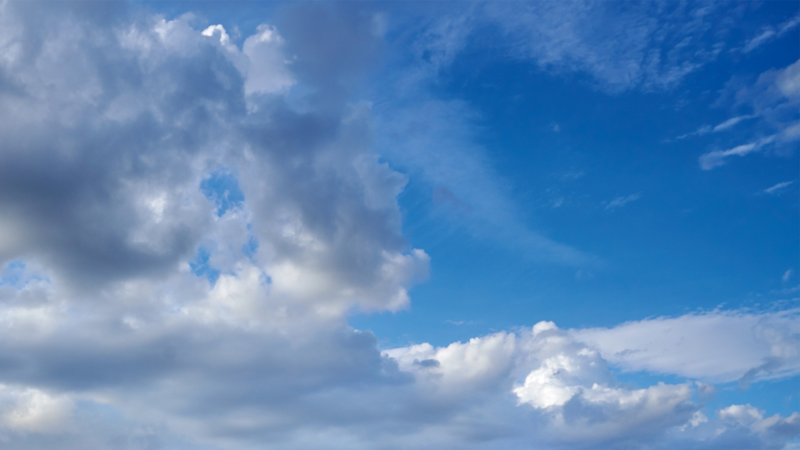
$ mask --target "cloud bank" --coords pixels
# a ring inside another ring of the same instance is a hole
[[[562,330],[547,321],[517,332],[501,332],[437,348],[427,343],[382,351],[373,333],[351,329],[345,320],[351,311],[394,311],[409,307],[409,288],[427,278],[429,256],[403,240],[397,197],[409,180],[375,152],[376,126],[371,104],[355,96],[352,86],[371,65],[382,43],[375,16],[343,7],[298,8],[283,16],[282,22],[261,25],[238,46],[223,27],[188,16],[169,19],[114,4],[0,3],[0,236],[0,446],[17,449],[245,449],[271,447],[291,449],[692,448],[779,449],[800,430],[800,415],[766,417],[751,405],[733,405],[706,416],[695,381],[635,388],[616,381],[610,363],[632,370],[668,371],[644,349],[620,343],[620,334],[645,335],[653,323],[629,324],[610,330]],[[700,342],[709,337],[698,330],[711,323],[724,330],[752,324],[747,357],[739,363],[723,357],[717,373],[697,362],[701,354],[686,354],[679,375],[706,381],[754,380],[797,373],[796,314],[717,313],[664,320]],[[326,48],[342,48],[341,59],[325,59]],[[704,356],[721,354],[711,341]]]

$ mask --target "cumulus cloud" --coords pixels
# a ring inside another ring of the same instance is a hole
[[[253,390],[252,383],[240,383],[241,392],[229,391],[232,373],[263,373],[258,380],[294,378],[297,391],[314,392],[314,386],[359,383],[361,370],[395,384],[402,379],[376,350],[373,336],[345,329],[342,314],[352,308],[397,310],[408,306],[407,288],[426,277],[428,258],[423,250],[408,249],[401,235],[396,196],[407,181],[371,152],[370,105],[327,102],[326,108],[303,112],[290,107],[284,94],[295,83],[278,29],[265,24],[238,49],[221,25],[195,29],[190,15],[171,20],[156,16],[125,17],[116,9],[101,17],[76,5],[2,3],[2,64],[2,181],[0,203],[3,210],[0,256],[7,270],[2,282],[2,333],[7,344],[3,378],[18,390],[6,416],[9,429],[43,432],[67,413],[70,397],[94,405],[110,405],[140,419],[192,409],[200,414],[214,398],[229,398],[214,415],[220,416],[218,435],[234,434],[241,413],[253,405],[232,400]],[[241,191],[236,198],[221,191],[220,172]],[[178,393],[185,386],[184,394],[164,396],[158,412],[145,405],[166,392]],[[178,431],[192,429],[189,418],[171,423]],[[294,389],[278,382],[279,391]]]
[[[550,322],[542,322],[518,335],[503,332],[440,348],[424,344],[386,351],[385,354],[397,360],[401,369],[415,374],[419,389],[425,389],[429,396],[463,401],[472,397],[472,402],[497,389],[513,392],[516,406],[506,405],[530,416],[529,426],[537,429],[526,438],[547,445],[595,445],[602,442],[611,449],[633,434],[657,434],[688,421],[697,408],[692,402],[693,388],[689,385],[659,385],[643,389],[632,389],[617,383],[600,354],[575,340]]]
[[[507,399],[504,407],[526,417],[524,440],[549,448],[628,448],[659,436],[670,445],[692,448],[724,448],[727,438],[741,432],[739,422],[730,422],[725,412],[719,412],[719,420],[711,420],[702,413],[698,399],[714,389],[705,383],[659,384],[638,388],[617,382],[606,360],[597,347],[580,341],[588,335],[559,329],[551,322],[540,322],[530,329],[513,334],[502,332],[439,348],[424,344],[388,350],[383,353],[397,361],[401,370],[413,373],[416,379],[415,388],[424,391],[429,400],[455,402],[468,411],[468,404],[479,402],[488,410],[486,393],[508,390],[513,393],[515,407]],[[752,430],[746,437],[752,442],[745,448],[775,448],[800,431],[797,414],[787,418],[776,416],[762,426],[783,430],[779,438]],[[708,353],[710,359],[720,362]]]

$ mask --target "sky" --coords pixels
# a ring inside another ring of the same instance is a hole
[[[0,0],[0,449],[163,450],[339,449],[534,450],[761,450],[800,449],[800,7],[797,2],[561,1],[429,2],[84,1],[32,2]]]

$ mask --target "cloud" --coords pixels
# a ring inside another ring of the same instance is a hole
[[[196,31],[189,16],[166,20],[158,16],[118,17],[102,26],[84,10],[4,3],[2,44],[13,51],[2,61],[3,89],[0,205],[14,214],[3,215],[0,259],[27,263],[10,266],[2,288],[1,332],[9,345],[3,379],[31,401],[10,409],[9,429],[41,432],[63,414],[69,404],[128,412],[133,421],[171,423],[174,433],[189,435],[202,418],[180,410],[207,411],[215,399],[226,399],[211,412],[219,425],[200,440],[247,433],[237,422],[253,403],[236,400],[247,393],[277,407],[279,394],[254,387],[263,379],[295,379],[295,393],[319,391],[314,386],[358,383],[362,368],[381,379],[384,362],[371,335],[345,329],[342,315],[353,308],[397,310],[408,306],[407,288],[425,277],[429,257],[421,250],[409,249],[400,234],[400,217],[396,197],[407,181],[371,152],[370,107],[365,103],[342,104],[335,99],[304,113],[290,107],[285,96],[295,83],[276,28],[264,25],[237,50],[220,25]],[[190,266],[199,259],[218,276],[210,281]],[[280,435],[280,425],[262,422],[247,429]],[[50,25],[47,33],[30,42],[42,22]],[[88,445],[98,430],[85,430],[83,445]],[[240,368],[239,388],[229,385]],[[248,381],[255,372],[274,373]]]
[[[743,8],[732,8],[712,3],[686,5],[640,4],[620,8],[602,1],[576,0],[576,1],[521,3],[472,2],[455,13],[451,10],[433,7],[416,9],[423,12],[411,26],[421,27],[416,48],[423,61],[415,72],[414,79],[427,78],[443,73],[460,54],[468,49],[491,45],[491,50],[500,57],[528,61],[553,74],[576,73],[588,74],[595,88],[612,93],[635,89],[648,91],[673,89],[688,75],[716,59],[726,44],[720,38],[729,33],[732,24],[745,12]]]
[[[530,414],[525,426],[531,434],[525,437],[545,447],[572,448],[625,448],[645,436],[664,436],[664,441],[683,448],[723,448],[730,436],[741,432],[739,423],[730,423],[723,409],[719,421],[707,419],[694,399],[699,391],[708,392],[710,387],[704,384],[658,384],[643,388],[634,388],[616,381],[603,355],[594,348],[579,341],[587,335],[558,329],[552,322],[540,322],[531,329],[512,334],[502,332],[437,348],[425,343],[383,352],[397,361],[401,369],[415,374],[417,389],[423,389],[430,400],[439,398],[463,402],[468,397],[483,398],[483,392],[492,391],[496,385],[512,386],[519,414]],[[799,414],[786,418],[776,416],[771,420],[776,430],[783,428],[787,434],[777,437],[751,429],[745,437],[753,443],[746,448],[757,448],[761,445],[780,445],[800,430]]]
[[[734,117],[723,122],[715,126],[712,130],[713,132],[717,132],[726,130],[745,120],[750,119],[756,117],[755,115],[745,115],[741,116]]]
[[[725,164],[725,159],[731,156],[744,156],[751,153],[759,151],[762,147],[775,141],[775,135],[772,135],[754,142],[737,146],[728,150],[718,151],[714,151],[703,154],[699,159],[699,163],[702,170],[709,170],[721,166]]]
[[[0,421],[4,428],[16,431],[29,432],[51,433],[65,430],[70,424],[74,405],[67,396],[53,397],[42,391],[32,388],[21,387],[23,388],[1,385],[0,390]]]
[[[642,197],[641,193],[636,193],[627,196],[623,196],[617,197],[606,203],[605,209],[609,210],[621,207],[629,203],[637,200]]]
[[[576,342],[551,323],[543,322],[518,335],[499,333],[439,348],[424,344],[384,352],[398,361],[400,368],[415,373],[418,386],[434,398],[440,397],[463,402],[466,398],[483,396],[482,392],[495,390],[497,385],[513,388],[517,406],[509,406],[531,415],[530,427],[538,428],[535,439],[543,445],[584,445],[590,442],[605,442],[608,448],[616,448],[619,441],[645,430],[657,433],[688,420],[697,408],[691,402],[692,390],[689,385],[659,385],[643,390],[630,389],[617,384],[599,354]],[[420,364],[427,361],[436,363]]]
[[[498,26],[509,40],[514,43],[511,53],[520,58],[531,59],[543,68],[557,72],[582,72],[590,75],[600,89],[612,92],[618,92],[631,89],[655,90],[672,89],[686,76],[716,58],[725,44],[706,40],[712,32],[725,34],[725,17],[740,14],[736,9],[714,10],[719,6],[712,3],[666,7],[656,4],[643,4],[622,8],[603,2],[585,1],[541,2],[527,4],[523,7],[511,4],[491,4],[483,13]]]
[[[800,103],[800,60],[782,69],[767,71],[761,74],[753,85],[735,88],[729,86],[728,91],[734,91],[735,105],[746,105],[753,110],[752,116],[761,117],[763,125],[775,131],[774,133],[760,138],[748,143],[735,146],[727,150],[716,150],[700,155],[699,164],[703,170],[709,170],[724,165],[730,156],[743,156],[770,148],[778,154],[790,154],[794,148],[791,144],[800,139],[800,121],[797,114],[797,108]],[[736,85],[733,79],[729,85]]]
[[[757,115],[740,115],[727,120],[713,127],[706,125],[699,128],[694,132],[682,135],[677,137],[678,140],[693,136],[699,136],[711,133],[715,133],[727,130],[732,128],[740,122],[758,117]]]
[[[793,181],[785,181],[787,182],[783,182],[775,184],[775,185],[768,188],[763,191],[764,192],[771,195],[776,195],[780,194],[783,190],[785,188],[793,184],[795,182]]]
[[[454,320],[453,320],[447,319],[449,320],[445,320],[445,323],[458,326],[469,325],[471,325],[475,323],[474,321]]]
[[[426,278],[430,257],[404,242],[398,197],[412,175],[398,172],[377,153],[384,115],[354,92],[383,45],[373,16],[349,5],[289,6],[275,22],[261,26],[238,47],[221,25],[199,24],[191,15],[168,19],[112,5],[0,2],[0,178],[0,348],[0,442],[13,449],[248,449],[269,446],[291,449],[484,449],[558,445],[564,448],[632,448],[658,441],[668,448],[719,448],[721,436],[745,437],[754,449],[780,445],[796,434],[796,416],[758,419],[744,423],[731,411],[702,422],[694,382],[634,387],[616,382],[605,352],[546,321],[519,332],[501,332],[441,347],[425,344],[381,351],[376,335],[347,326],[351,311],[395,311],[409,306],[409,289]],[[794,316],[787,313],[761,323],[755,342],[766,342],[780,366],[766,370],[758,352],[744,353],[755,382],[795,370]],[[503,191],[492,177],[480,186],[496,186],[494,191],[468,187],[481,153],[467,153],[470,169],[441,176],[454,195],[487,212],[504,212],[508,203],[490,204]],[[578,259],[578,252],[523,228],[518,237],[566,259]],[[433,103],[430,118],[458,111],[459,104]],[[441,132],[464,131],[460,116]],[[744,314],[719,315],[733,327]],[[731,365],[720,351],[710,357]],[[722,432],[705,436],[706,426]]]
[[[686,315],[673,318],[657,318],[626,323],[610,329],[600,328],[573,330],[572,336],[596,348],[613,364],[626,371],[648,371],[656,373],[670,374],[712,382],[731,382],[746,378],[760,379],[793,376],[800,373],[800,355],[797,351],[798,310],[789,310],[780,312],[756,313],[743,311],[718,311]]]
[[[462,100],[437,98],[431,91],[448,78],[448,70],[459,55],[489,45],[496,58],[527,61],[554,75],[575,72],[589,74],[596,88],[610,93],[633,89],[660,90],[673,88],[688,74],[716,57],[722,47],[707,40],[714,33],[724,34],[723,16],[737,16],[737,9],[720,9],[713,4],[661,9],[653,4],[640,5],[620,10],[604,2],[576,2],[494,3],[471,2],[457,11],[427,5],[399,18],[405,32],[389,34],[399,37],[389,43],[404,65],[391,67],[384,75],[392,82],[392,89],[379,88],[376,113],[380,118],[378,135],[383,156],[432,190],[434,203],[450,205],[430,214],[429,220],[443,220],[453,228],[518,249],[538,260],[573,265],[598,264],[598,258],[550,237],[526,224],[523,215],[512,201],[507,180],[493,170],[490,149],[479,145],[482,119],[473,107]]]
[[[598,258],[560,242],[556,242],[525,224],[518,206],[512,201],[507,182],[494,171],[486,149],[476,143],[480,119],[469,105],[461,101],[445,101],[414,97],[402,99],[386,99],[383,103],[393,105],[380,110],[377,128],[381,131],[377,142],[389,161],[405,169],[420,182],[431,187],[433,204],[450,224],[480,238],[489,239],[516,250],[523,249],[527,257],[540,261],[569,265],[597,264]]]
[[[765,44],[782,36],[793,29],[800,24],[800,15],[788,20],[777,26],[766,26],[761,33],[747,41],[742,49],[742,53],[748,53]]]
[[[749,434],[758,436],[766,448],[783,448],[786,437],[792,435],[800,426],[800,414],[794,413],[786,418],[775,415],[767,418],[763,418],[763,412],[747,404],[745,405],[734,405],[718,410],[717,414],[721,421],[729,425],[724,434],[730,435],[729,439],[723,439],[732,443],[736,438],[741,442],[744,437],[744,442],[753,441],[753,437],[745,437]]]
[[[715,168],[726,164],[726,159],[732,156],[743,156],[760,151],[766,147],[771,145],[794,142],[800,138],[800,122],[796,122],[789,126],[780,133],[767,136],[751,143],[739,145],[730,149],[709,152],[701,155],[698,161],[702,170],[711,170]]]

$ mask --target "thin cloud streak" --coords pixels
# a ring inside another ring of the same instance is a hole
[[[778,183],[773,186],[763,190],[763,192],[772,195],[776,195],[780,193],[784,189],[794,183],[794,181],[788,181],[784,182]]]
[[[765,44],[771,41],[779,38],[799,25],[800,25],[800,15],[798,15],[791,19],[790,19],[776,27],[766,27],[763,32],[746,42],[742,50],[743,53],[748,53]]]
[[[620,196],[613,199],[607,202],[605,208],[607,210],[609,210],[622,207],[629,203],[633,202],[642,198],[642,193],[636,193],[625,196]]]
[[[688,137],[705,135],[711,133],[716,133],[730,129],[741,122],[758,117],[758,115],[753,114],[751,115],[744,115],[731,118],[713,127],[705,125],[690,133],[679,136],[676,139],[680,140]]]

